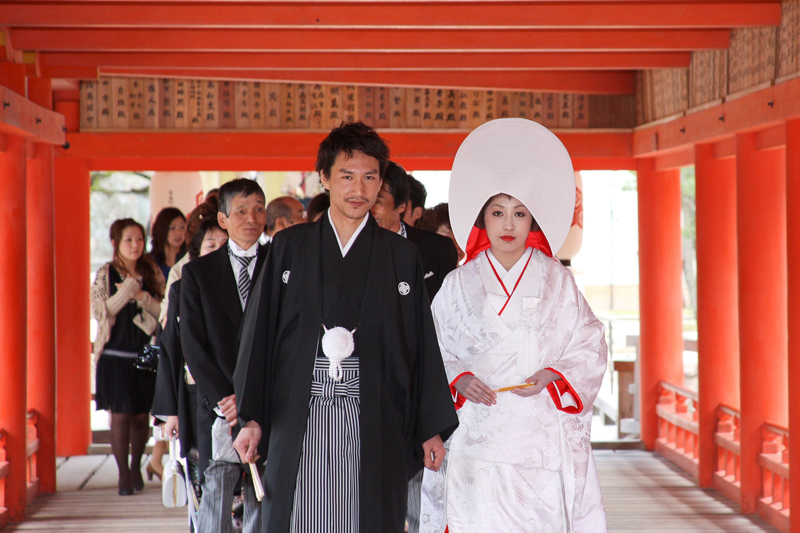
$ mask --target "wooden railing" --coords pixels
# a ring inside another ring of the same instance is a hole
[[[717,409],[717,426],[714,439],[716,449],[717,467],[713,477],[712,484],[715,489],[729,499],[741,504],[740,475],[740,418],[739,411],[726,405],[720,405]]]
[[[660,394],[657,409],[657,414],[659,419],[658,434],[656,441],[656,450],[663,455],[696,478],[698,477],[698,416],[697,411],[698,393],[663,381],[659,384]]]
[[[6,483],[5,479],[9,473],[9,464],[6,459],[6,453],[5,449],[6,441],[6,433],[0,428],[0,529],[3,529],[8,520],[8,511],[6,507],[5,495]]]
[[[762,470],[762,493],[758,506],[758,513],[769,522],[782,531],[789,531],[789,462],[788,458],[789,448],[789,429],[770,423],[765,423],[762,428],[762,450],[759,456],[758,463]]]

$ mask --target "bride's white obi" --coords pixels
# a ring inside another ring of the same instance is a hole
[[[493,389],[518,384],[545,367],[563,377],[536,396],[526,398],[507,392],[498,393],[496,405],[487,406],[466,401],[458,411],[460,425],[450,440],[445,473],[425,472],[422,494],[421,531],[441,532],[447,524],[450,533],[491,531],[572,532],[604,532],[607,526],[590,441],[592,406],[605,372],[607,355],[603,325],[597,320],[575,284],[570,270],[537,250],[529,249],[508,272],[492,256],[493,272],[486,253],[448,274],[433,303],[433,314],[446,371],[451,384],[464,373],[472,373]],[[496,277],[500,276],[509,293],[519,278],[519,284],[509,300]]]

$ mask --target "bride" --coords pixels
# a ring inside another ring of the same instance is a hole
[[[477,532],[502,531],[551,532],[606,531],[606,520],[590,443],[592,405],[602,382],[607,355],[603,328],[577,288],[571,272],[552,256],[564,242],[573,217],[575,184],[570,157],[560,141],[544,127],[526,119],[499,119],[485,124],[473,131],[460,147],[453,166],[450,189],[450,215],[456,239],[467,252],[467,264],[449,274],[433,302],[433,314],[443,358],[461,423],[450,440],[445,473],[424,472],[421,531]]]

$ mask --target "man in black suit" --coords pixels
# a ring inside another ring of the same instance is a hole
[[[411,178],[400,165],[389,160],[383,180],[383,184],[376,201],[371,210],[372,215],[380,226],[403,236],[416,245],[420,254],[425,274],[425,285],[430,300],[432,301],[447,274],[456,268],[458,260],[456,249],[452,241],[433,232],[418,229],[402,221],[407,205],[409,195]]]
[[[409,193],[412,179],[401,166],[389,160],[383,179],[383,184],[371,212],[380,226],[404,236],[415,245],[419,251],[423,266],[426,289],[431,302],[438,291],[446,275],[457,267],[458,258],[456,248],[451,240],[434,232],[418,229],[402,221],[403,215],[407,208]],[[422,478],[422,469],[408,483],[408,497],[407,520],[410,533],[417,533],[419,529],[420,493]]]
[[[236,399],[234,393],[233,376],[238,354],[238,335],[252,280],[257,276],[266,256],[266,247],[259,247],[258,240],[264,229],[266,218],[264,193],[255,181],[236,179],[220,187],[218,221],[229,237],[227,245],[214,252],[190,262],[183,268],[180,302],[181,311],[181,345],[188,366],[197,386],[197,426],[201,465],[205,466],[205,478],[203,482],[203,496],[198,517],[198,532],[232,532],[231,512],[234,486],[241,480],[243,469],[232,447],[230,429],[237,424]],[[246,483],[244,492],[245,506],[245,531],[258,531],[260,524],[260,506],[253,495],[252,483]]]

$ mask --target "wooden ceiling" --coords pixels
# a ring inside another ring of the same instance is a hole
[[[424,1],[402,0],[273,1],[50,0],[0,1],[0,27],[5,33],[5,59],[23,58],[39,76],[63,80],[94,79],[100,75],[228,79],[374,85],[520,90],[605,94],[634,94],[636,70],[689,67],[692,51],[729,48],[731,28],[779,25],[781,14],[780,0],[593,1],[589,0],[528,1]]]

